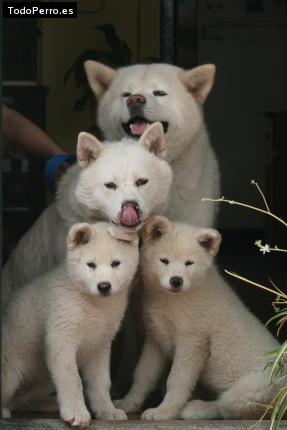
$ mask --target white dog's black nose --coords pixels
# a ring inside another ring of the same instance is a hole
[[[170,278],[170,284],[173,288],[174,289],[179,289],[183,284],[183,278],[178,276],[175,276]]]
[[[107,282],[100,282],[97,286],[98,289],[101,294],[106,295],[110,293],[111,287],[111,283]]]

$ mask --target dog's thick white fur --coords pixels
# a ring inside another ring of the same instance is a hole
[[[97,123],[104,134],[105,138],[112,140],[130,136],[137,138],[141,135],[149,124],[158,121],[162,122],[167,140],[167,158],[172,167],[174,176],[169,207],[166,213],[169,218],[175,221],[180,221],[204,227],[210,227],[214,224],[216,209],[216,204],[205,204],[200,201],[204,197],[218,198],[219,192],[219,171],[217,161],[209,142],[208,135],[204,121],[202,106],[213,84],[216,66],[209,64],[197,67],[186,71],[178,67],[165,64],[135,65],[115,70],[100,63],[88,60],[85,64],[88,80],[98,102],[97,109]]]
[[[85,223],[75,224],[68,233],[67,242],[68,251],[65,263],[34,281],[14,295],[3,318],[2,363],[2,415],[8,416],[16,391],[48,375],[49,370],[56,389],[61,418],[73,426],[83,427],[89,424],[90,416],[83,397],[83,386],[79,371],[85,383],[90,406],[99,419],[126,419],[124,411],[115,408],[110,398],[110,379],[109,372],[111,343],[119,327],[127,305],[130,285],[138,265],[138,239],[136,233],[128,234],[105,222],[92,225]]]
[[[273,398],[276,392],[275,386],[270,387],[264,354],[279,347],[277,341],[247,309],[218,273],[212,261],[218,250],[221,239],[219,232],[212,229],[200,229],[179,223],[173,224],[164,217],[156,216],[144,227],[144,242],[141,265],[143,270],[144,286],[144,318],[146,329],[146,338],[143,352],[135,372],[133,384],[128,394],[116,404],[127,412],[137,412],[147,396],[166,367],[168,360],[173,362],[167,382],[167,392],[162,402],[158,407],[144,411],[142,418],[148,420],[157,420],[172,419],[180,416],[185,419],[250,419],[259,418],[264,411],[263,405],[267,405]],[[217,393],[218,397],[215,401],[192,400],[186,404],[199,380]]]
[[[75,222],[94,222],[98,220],[108,220],[130,231],[139,229],[151,213],[162,213],[167,206],[172,177],[172,171],[165,157],[165,139],[161,124],[157,123],[149,127],[136,145],[131,139],[124,139],[120,142],[101,143],[93,136],[87,133],[80,133],[78,140],[77,153],[78,164],[69,169],[59,184],[56,203],[47,208],[29,231],[25,234],[12,254],[4,268],[2,277],[3,295],[2,304],[6,304],[10,297],[12,292],[53,268],[62,261],[65,255],[65,239],[68,230]]]

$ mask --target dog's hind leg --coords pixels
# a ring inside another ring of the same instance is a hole
[[[58,406],[54,386],[51,381],[47,381],[39,380],[23,393],[15,396],[13,400],[13,410],[15,409],[21,411],[30,411],[53,412],[58,411]]]
[[[217,400],[211,401],[197,400],[193,400],[188,402],[184,408],[181,413],[181,418],[185,419],[202,420],[200,419],[208,420],[213,419],[217,419],[221,417],[219,412]]]
[[[2,374],[1,379],[2,379],[1,384],[1,403],[2,417],[10,417],[11,415],[10,410],[12,398],[22,382],[21,374],[16,368],[9,365],[5,366],[3,362]]]
[[[259,419],[266,413],[270,404],[278,391],[278,387],[272,386],[269,385],[266,372],[260,371],[251,372],[238,380],[231,388],[222,394],[218,401],[218,408],[220,415],[223,419]]]

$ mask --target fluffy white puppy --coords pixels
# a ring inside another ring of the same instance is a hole
[[[110,379],[109,372],[111,343],[118,330],[127,305],[129,288],[138,264],[138,239],[136,234],[126,234],[117,228],[107,223],[102,222],[93,225],[82,223],[74,225],[69,231],[67,239],[67,255],[65,263],[22,289],[12,299],[3,317],[2,356],[2,416],[9,416],[15,394],[39,381],[44,380],[50,375],[55,386],[62,419],[73,426],[86,427],[90,422],[91,416],[85,404],[83,393],[83,379],[91,409],[99,419],[126,419],[124,411],[115,408],[110,397]]]
[[[69,169],[60,182],[56,199],[56,203],[47,208],[33,226],[23,237],[5,265],[2,278],[3,294],[2,304],[6,304],[12,293],[54,267],[64,259],[66,250],[65,245],[65,240],[68,230],[76,222],[87,222],[91,223],[100,220],[108,220],[119,226],[124,230],[131,231],[139,230],[150,214],[162,213],[168,204],[169,192],[172,181],[172,172],[170,166],[165,160],[165,140],[161,124],[157,123],[150,126],[136,144],[130,139],[124,139],[119,142],[99,142],[97,138],[87,133],[80,133],[78,138],[77,153],[78,164]]]
[[[213,263],[213,257],[217,254],[221,239],[220,234],[214,229],[201,229],[178,223],[173,224],[164,217],[156,216],[144,227],[144,244],[142,252],[142,264],[144,283],[144,320],[146,328],[146,339],[142,355],[135,372],[133,385],[124,399],[116,404],[128,412],[133,412],[138,410],[164,370],[169,360],[173,362],[167,382],[167,391],[162,402],[158,407],[146,410],[141,417],[147,420],[161,420],[181,417],[187,419],[249,419],[258,418],[264,411],[263,404],[267,405],[276,393],[276,387],[268,385],[268,372],[265,368],[267,360],[264,354],[279,347],[277,341],[247,309],[218,273]],[[186,404],[199,380],[218,394],[216,401],[192,400]]]

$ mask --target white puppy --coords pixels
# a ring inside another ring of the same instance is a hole
[[[200,226],[210,227],[214,224],[216,203],[207,205],[201,202],[202,197],[217,198],[220,193],[219,188],[219,171],[217,161],[210,143],[205,124],[202,107],[213,85],[215,73],[215,66],[211,64],[203,65],[190,70],[184,70],[176,66],[165,64],[135,65],[116,70],[90,60],[85,63],[88,81],[97,99],[97,122],[106,139],[113,140],[128,136],[137,139],[144,133],[149,124],[160,121],[163,126],[167,143],[167,158],[171,165],[174,175],[170,203],[166,212],[167,216],[176,221],[181,221]]]
[[[102,222],[93,225],[82,223],[74,225],[68,233],[67,242],[67,257],[65,263],[22,289],[13,297],[3,318],[2,354],[2,416],[9,416],[13,403],[13,396],[24,388],[47,378],[49,371],[56,389],[61,418],[73,426],[87,427],[91,418],[83,397],[83,386],[79,371],[84,381],[91,410],[101,419],[127,419],[124,411],[115,408],[110,397],[110,377],[109,372],[111,343],[118,330],[128,302],[129,288],[138,264],[138,239],[136,234],[127,234],[107,223]]]
[[[279,347],[277,341],[246,308],[218,273],[212,261],[219,248],[221,238],[219,233],[212,229],[200,229],[178,223],[173,224],[164,217],[156,216],[144,227],[144,244],[142,252],[142,265],[144,281],[144,318],[146,329],[146,339],[142,355],[135,372],[133,385],[124,399],[118,401],[117,405],[130,413],[138,410],[164,370],[169,360],[173,362],[167,382],[167,392],[162,402],[158,407],[146,410],[142,415],[142,419],[153,420],[171,419],[180,416],[186,419],[245,419],[258,418],[264,411],[263,404],[267,405],[276,393],[275,387],[269,386],[264,354]],[[214,401],[193,400],[185,406],[199,380],[216,392],[219,397]]]
[[[165,142],[162,126],[158,123],[149,127],[136,145],[131,139],[125,139],[121,142],[101,143],[93,136],[87,133],[80,133],[78,140],[77,151],[78,164],[69,169],[60,182],[56,199],[56,203],[47,208],[29,231],[25,234],[12,254],[4,268],[2,281],[3,289],[3,304],[7,303],[12,291],[17,289],[53,268],[62,261],[65,255],[65,239],[68,230],[75,222],[94,222],[98,220],[108,220],[126,230],[131,231],[140,229],[148,216],[153,213],[162,213],[167,206],[172,177],[172,172],[169,165],[165,160]]]

